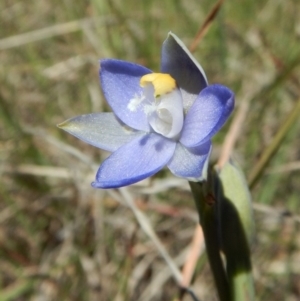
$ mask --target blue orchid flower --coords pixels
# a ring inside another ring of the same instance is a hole
[[[161,73],[154,73],[150,70],[140,65],[113,59],[100,60],[100,79],[104,95],[114,113],[94,113],[75,117],[64,122],[58,126],[80,139],[92,145],[113,153],[101,164],[92,186],[98,188],[115,188],[130,185],[153,175],[166,165],[175,176],[186,178],[192,181],[200,181],[206,178],[208,161],[212,146],[211,141],[212,136],[218,132],[228,118],[234,107],[234,93],[226,87],[218,84],[208,85],[204,71],[178,37],[170,32],[162,47],[161,68]]]

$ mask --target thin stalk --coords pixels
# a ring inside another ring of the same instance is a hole
[[[200,220],[200,223],[203,229],[204,236],[206,245],[206,249],[210,265],[218,292],[219,298],[222,301],[230,301],[230,291],[223,263],[221,258],[219,249],[218,232],[218,226],[216,220],[216,209],[214,205],[210,203],[209,199],[204,193],[204,184],[196,182],[189,182],[194,198],[197,208]]]
[[[269,145],[265,150],[259,160],[255,165],[253,169],[250,174],[248,182],[250,188],[253,188],[259,179],[264,170],[271,159],[278,150],[280,145],[287,134],[300,115],[300,99],[298,99],[296,106],[292,110],[287,118],[274,137],[272,141]]]

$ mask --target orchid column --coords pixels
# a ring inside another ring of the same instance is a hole
[[[92,186],[96,188],[117,188],[135,183],[153,175],[166,166],[176,176],[184,178],[197,185],[201,185],[202,193],[192,185],[195,200],[199,210],[201,223],[205,233],[211,233],[210,226],[203,224],[202,199],[206,202],[201,196],[205,191],[209,191],[208,172],[209,157],[212,149],[211,138],[217,133],[227,120],[234,107],[234,93],[226,87],[218,84],[208,85],[204,71],[181,41],[170,32],[162,47],[161,70],[157,74],[142,66],[120,60],[108,59],[100,61],[100,79],[104,95],[113,112],[109,113],[93,113],[72,118],[59,125],[63,129],[82,140],[88,143],[113,153],[100,165]],[[213,268],[215,278],[221,299],[225,300],[223,295],[227,297],[231,295],[222,262],[220,260],[219,271]],[[214,238],[206,235],[206,242],[208,252],[213,247],[214,252],[220,254],[220,244],[210,246],[210,237],[217,242],[219,231],[213,231]],[[218,272],[221,276],[228,294],[221,291],[218,284],[221,280],[217,278]],[[216,227],[215,220],[216,216],[210,216],[212,227]]]

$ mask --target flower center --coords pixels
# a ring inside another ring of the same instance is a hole
[[[156,73],[152,73],[143,76],[140,80],[140,85],[143,89],[141,94],[136,96],[132,99],[130,101],[127,107],[130,111],[136,111],[138,107],[142,106],[144,113],[147,115],[148,121],[154,131],[168,138],[174,139],[178,139],[183,126],[183,122],[184,118],[182,97],[180,91],[177,87],[176,82],[169,74]]]

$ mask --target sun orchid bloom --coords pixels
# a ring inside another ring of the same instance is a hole
[[[234,107],[234,93],[226,87],[218,84],[208,85],[204,71],[183,43],[174,34],[170,33],[162,46],[161,65],[161,73],[154,73],[150,70],[140,65],[113,59],[100,60],[100,79],[104,95],[114,113],[92,113],[71,118],[58,126],[80,139],[96,147],[112,152],[110,156],[102,163],[96,175],[96,179],[91,185],[96,188],[117,188],[135,183],[153,175],[166,165],[175,176],[186,178],[192,181],[200,181],[206,178],[208,162],[212,146],[211,141],[212,136],[218,132],[228,118]]]

